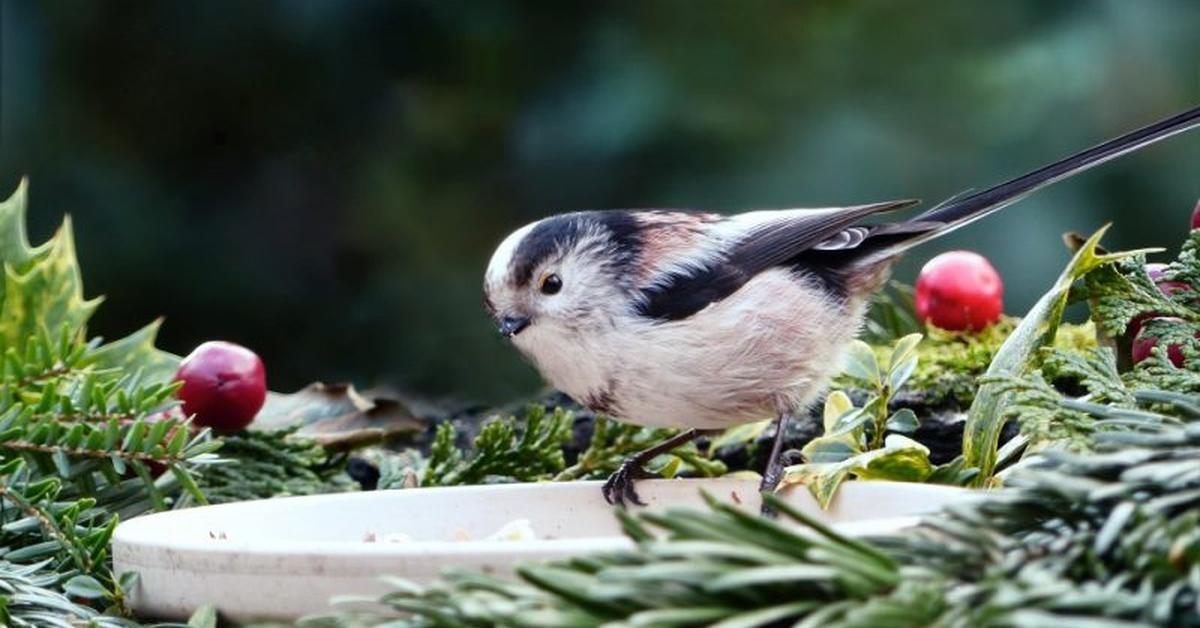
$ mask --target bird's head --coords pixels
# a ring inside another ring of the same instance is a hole
[[[633,218],[624,212],[581,212],[550,217],[522,227],[505,238],[493,255],[487,269],[484,284],[485,305],[502,334],[523,350],[531,350],[540,338],[569,336],[585,330],[589,333],[602,332],[629,308],[628,277],[638,249],[638,239]]]

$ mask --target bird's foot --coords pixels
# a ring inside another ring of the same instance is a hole
[[[634,457],[625,460],[615,472],[607,479],[602,488],[603,497],[610,504],[624,507],[627,502],[641,506],[645,505],[636,493],[635,484],[637,480],[645,479],[654,475],[642,466],[642,461]]]

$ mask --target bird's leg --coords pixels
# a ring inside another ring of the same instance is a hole
[[[668,452],[701,436],[716,431],[708,430],[689,429],[625,459],[617,470],[607,479],[602,488],[605,500],[610,504],[624,506],[626,501],[639,505],[645,505],[637,495],[634,485],[637,480],[644,479],[653,475],[642,466],[655,457]]]
[[[782,477],[784,467],[781,460],[781,456],[790,414],[786,412],[781,412],[776,422],[776,432],[771,451],[765,467],[759,489],[760,493],[774,491]],[[769,516],[775,514],[764,504],[762,513]]]

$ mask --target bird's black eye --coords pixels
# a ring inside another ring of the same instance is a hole
[[[543,276],[540,285],[540,290],[543,294],[550,295],[558,293],[562,287],[562,282],[560,277],[557,274],[551,273]]]

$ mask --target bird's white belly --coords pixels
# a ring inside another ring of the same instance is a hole
[[[731,296],[684,320],[657,323],[631,318],[619,321],[610,332],[575,341],[539,342],[526,349],[549,382],[579,402],[625,422],[643,425],[712,429],[772,418],[782,411],[800,411],[813,402],[839,368],[841,351],[859,328],[864,307],[859,301],[841,306],[830,304],[821,288],[800,280],[783,269],[762,272]]]

